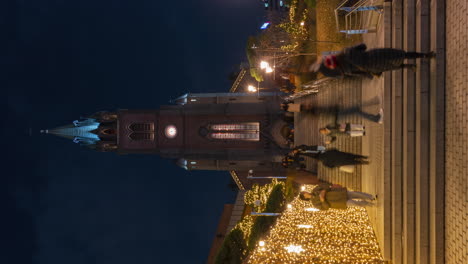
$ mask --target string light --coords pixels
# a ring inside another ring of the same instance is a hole
[[[272,179],[271,183],[260,186],[258,184],[254,184],[251,189],[244,194],[244,202],[245,204],[253,206],[255,208],[253,208],[255,212],[262,212],[265,210],[266,204],[271,192],[276,185],[281,185],[285,188],[285,184],[284,181],[279,181],[276,179]]]
[[[303,246],[290,245],[284,248],[290,253],[292,252],[295,253],[300,253],[305,250],[301,247]]]
[[[284,212],[271,229],[268,235],[263,239],[264,245],[255,248],[246,262],[254,264],[261,263],[315,263],[319,264],[344,263],[384,263],[374,232],[365,209],[360,207],[350,207],[346,210],[332,209],[324,211],[306,211],[305,209],[310,207],[310,202],[301,200],[297,196],[291,203],[292,207]],[[312,190],[313,186],[307,185],[306,189]]]

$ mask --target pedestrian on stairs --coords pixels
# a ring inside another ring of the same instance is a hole
[[[339,53],[326,56],[320,59],[310,67],[310,71],[315,72],[320,72],[328,77],[339,78],[354,76],[366,77],[371,79],[375,76],[381,76],[383,72],[388,71],[401,69],[405,68],[416,69],[416,64],[405,64],[405,59],[430,58],[436,57],[434,52],[425,53],[413,52],[408,52],[400,49],[388,48],[379,48],[367,50],[367,45],[363,43],[355,46],[346,48]]]
[[[300,150],[293,150],[290,155],[295,157],[296,160],[298,156],[304,156],[309,157],[321,162],[325,166],[329,168],[337,168],[350,165],[369,164],[368,157],[356,154],[345,152],[340,151],[334,148],[326,149],[326,150],[313,153],[299,149]]]
[[[362,207],[374,206],[373,202],[376,198],[375,196],[367,193],[354,191],[348,191],[347,188],[337,184],[321,183],[311,191],[313,192],[302,191],[299,197],[301,200],[310,201],[314,207],[320,210],[328,210],[329,208],[338,209],[346,209],[351,206]]]

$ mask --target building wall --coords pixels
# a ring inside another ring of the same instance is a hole
[[[212,245],[208,255],[207,264],[213,264],[215,261],[216,256],[222,244],[227,233],[227,229],[231,216],[234,206],[234,204],[225,204],[224,207],[223,211],[218,224],[215,235],[213,239]]]
[[[265,101],[250,103],[224,103],[225,97],[218,99],[221,103],[208,104],[204,103],[164,106],[159,110],[119,110],[119,137],[118,144],[120,153],[155,153],[167,158],[183,158],[200,160],[204,159],[209,160],[227,161],[234,160],[278,161],[283,154],[283,148],[287,147],[284,139],[278,141],[278,136],[271,131],[277,132],[277,127],[281,125],[281,113],[279,108],[278,97],[265,97]],[[260,125],[259,141],[223,140],[213,139],[203,134],[202,130],[210,124],[248,123],[257,121]],[[127,136],[132,132],[127,128],[134,122],[150,122],[155,124],[155,139],[151,141],[133,141]],[[174,125],[177,129],[177,136],[173,138],[166,138],[165,129],[167,125]]]

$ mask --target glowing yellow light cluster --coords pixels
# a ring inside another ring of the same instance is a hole
[[[254,221],[253,217],[249,215],[246,215],[241,221],[237,223],[235,227],[232,229],[238,229],[242,231],[244,238],[245,241],[247,241],[249,236],[250,236],[251,231]]]
[[[358,207],[351,207],[345,210],[330,209],[326,211],[306,211],[305,209],[311,207],[310,203],[297,198],[291,202],[292,207],[284,211],[283,215],[279,218],[267,237],[263,239],[264,243],[253,251],[249,258],[247,263],[350,263],[384,263],[373,229],[370,223],[365,209]],[[314,186],[306,186],[307,191]]]
[[[253,206],[254,211],[257,212],[263,212],[265,209],[266,203],[269,197],[271,192],[275,186],[279,184],[285,186],[285,184],[283,181],[279,181],[276,179],[272,179],[271,183],[260,186],[256,184],[253,185],[251,189],[244,194],[244,200],[245,204]],[[261,202],[258,205],[255,203],[257,200]]]

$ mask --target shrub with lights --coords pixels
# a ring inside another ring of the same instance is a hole
[[[321,211],[311,207],[311,202],[300,200],[297,196],[278,219],[267,235],[257,243],[255,248],[250,254],[246,262],[254,264],[261,263],[312,263],[316,264],[349,263],[384,263],[374,232],[365,209],[361,207],[350,207],[346,210],[332,209]],[[309,191],[314,187],[309,185],[304,188]]]
[[[241,263],[245,258],[255,247],[258,243],[258,239],[265,236],[278,217],[264,216],[256,216],[246,215],[227,235],[217,255],[215,264],[228,263]],[[254,212],[280,212],[284,210],[285,206],[285,194],[284,196],[285,183],[273,179],[272,183],[261,186],[255,185],[248,191],[245,194],[244,200],[246,204],[252,207]]]

